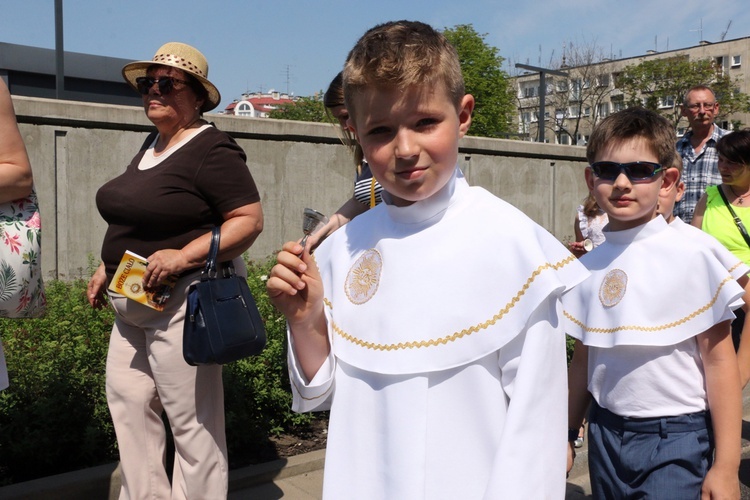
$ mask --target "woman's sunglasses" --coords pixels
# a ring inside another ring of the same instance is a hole
[[[601,179],[609,181],[614,181],[623,171],[631,182],[644,181],[651,178],[664,168],[660,164],[652,162],[641,161],[621,163],[606,161],[591,163],[591,168],[595,175]]]
[[[165,95],[169,94],[174,88],[175,82],[187,85],[190,83],[186,80],[182,80],[172,77],[164,77],[157,79],[149,77],[137,77],[135,81],[138,92],[146,96],[155,83],[158,85],[159,94]]]

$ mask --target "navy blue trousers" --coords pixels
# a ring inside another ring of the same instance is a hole
[[[712,463],[714,446],[710,415],[708,411],[672,417],[637,419],[622,418],[592,402],[589,424],[589,468],[593,498],[604,500],[637,499],[682,500],[699,499],[703,480]]]

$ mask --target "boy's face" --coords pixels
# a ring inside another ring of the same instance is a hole
[[[443,84],[433,88],[411,87],[404,91],[387,87],[382,88],[374,87],[364,89],[355,96],[353,107],[355,111],[350,121],[375,178],[391,196],[395,206],[405,206],[428,198],[444,187],[452,175],[457,163],[459,139],[465,135],[469,128],[474,102],[472,95],[464,95],[458,108],[450,100]]]
[[[609,230],[616,231],[634,228],[651,220],[657,215],[656,209],[660,194],[667,195],[678,176],[678,169],[671,168],[657,173],[651,178],[634,182],[629,179],[622,170],[614,180],[606,180],[596,176],[590,167],[585,172],[587,184],[602,209],[609,215]],[[602,161],[625,163],[640,161],[658,163],[658,157],[643,139],[635,138],[607,146],[595,157],[595,162]]]

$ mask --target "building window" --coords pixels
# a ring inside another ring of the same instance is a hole
[[[569,145],[570,143],[570,137],[566,134],[562,133],[560,137],[560,144],[565,145]]]
[[[602,87],[608,87],[610,83],[610,78],[609,74],[602,74],[597,77],[597,86]]]
[[[617,112],[621,111],[626,108],[625,104],[624,99],[620,98],[621,99],[612,99],[612,112]]]
[[[588,117],[589,116],[591,115],[591,107],[589,106],[585,106],[583,109],[583,115]]]
[[[569,116],[573,117],[577,117],[580,116],[580,107],[576,105],[572,106],[570,106],[569,111]]]
[[[675,105],[675,101],[674,96],[669,96],[661,98],[660,97],[659,108],[673,108]]]
[[[609,115],[609,103],[601,103],[597,105],[597,115],[598,117],[603,118]]]
[[[569,88],[567,80],[557,80],[556,83],[556,88],[558,92],[567,92]]]
[[[731,65],[732,68],[737,68],[741,66],[741,55],[734,55],[736,56],[732,56]]]

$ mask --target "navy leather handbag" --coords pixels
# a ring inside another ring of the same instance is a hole
[[[221,274],[217,270],[217,259],[220,237],[220,228],[214,226],[208,259],[199,282],[190,286],[187,298],[187,306],[183,337],[183,356],[189,365],[224,364],[260,353],[266,345],[266,334],[263,322],[245,278],[236,275],[231,261],[221,264]]]

